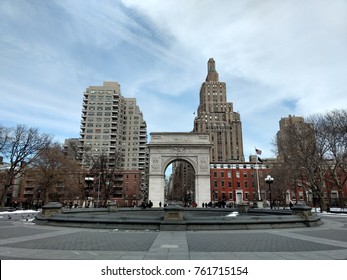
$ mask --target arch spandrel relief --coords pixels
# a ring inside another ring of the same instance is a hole
[[[158,171],[161,167],[161,157],[159,156],[154,156],[156,157],[152,157],[150,163],[151,161],[150,167],[151,165],[151,170],[156,171]]]
[[[209,172],[209,162],[208,157],[204,156],[201,156],[199,159],[199,171],[203,172],[204,171],[208,170]]]

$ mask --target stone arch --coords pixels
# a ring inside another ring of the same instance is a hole
[[[200,207],[203,202],[208,202],[211,200],[210,193],[210,169],[209,165],[210,161],[210,153],[211,145],[208,134],[198,133],[168,133],[151,133],[151,140],[148,146],[150,162],[149,167],[149,189],[148,198],[152,201],[154,206],[158,206],[160,202],[164,203],[164,174],[165,170],[170,163],[176,160],[181,160],[189,162],[195,170],[195,196],[196,202]]]

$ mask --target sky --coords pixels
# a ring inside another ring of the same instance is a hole
[[[293,115],[306,117],[336,109],[347,109],[347,1],[341,0],[178,0],[87,0],[0,0],[0,125],[12,127],[21,124],[39,128],[41,132],[53,134],[60,143],[67,138],[79,138],[83,92],[87,87],[102,85],[104,81],[117,81],[121,86],[122,96],[135,97],[147,123],[148,132],[188,132],[192,131],[199,100],[199,90],[207,75],[207,60],[214,57],[220,81],[227,84],[227,99],[241,115],[245,159],[254,152],[255,147],[263,151],[262,157],[274,157],[274,140],[281,118]]]

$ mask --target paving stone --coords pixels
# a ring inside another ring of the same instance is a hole
[[[218,231],[181,231],[168,232],[162,231],[117,231],[101,229],[71,228],[44,226],[29,224],[19,221],[0,221],[0,259],[61,259],[82,260],[87,259],[104,260],[108,259],[119,260],[219,260],[302,260],[311,260],[315,259],[328,260],[347,260],[347,245],[346,234],[347,216],[336,218],[324,217],[325,224],[318,227],[294,229],[277,229]]]

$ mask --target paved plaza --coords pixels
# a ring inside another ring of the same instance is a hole
[[[318,227],[281,229],[217,231],[140,231],[109,229],[98,229],[59,227],[37,225],[31,222],[32,217],[13,214],[0,216],[0,259],[4,260],[29,259],[46,259],[50,260],[69,259],[86,260],[90,259],[127,260],[201,260],[229,259],[248,260],[316,260],[347,259],[347,214],[339,214],[333,215],[321,214],[324,224]]]

